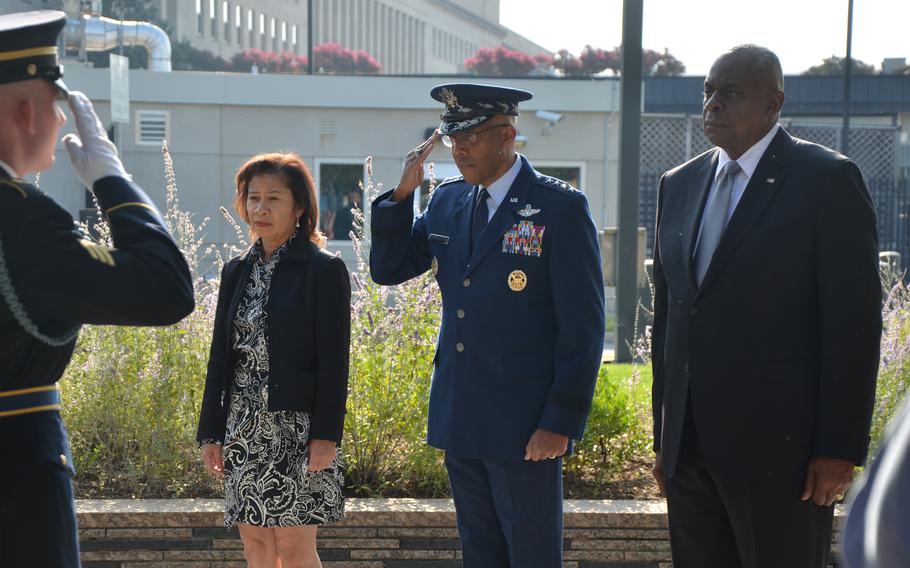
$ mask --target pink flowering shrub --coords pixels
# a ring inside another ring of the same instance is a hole
[[[327,43],[313,47],[314,72],[320,73],[357,74],[378,74],[381,70],[381,66],[373,57],[363,50],[352,50],[335,43]],[[251,47],[235,55],[231,61],[232,70],[247,72],[255,65],[259,72],[302,74],[308,72],[308,58],[288,52],[278,53]]]

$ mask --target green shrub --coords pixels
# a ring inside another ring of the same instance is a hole
[[[883,327],[880,363],[877,386],[876,400],[872,422],[870,456],[872,456],[882,440],[891,419],[900,407],[908,388],[907,378],[910,373],[910,290],[899,278],[894,284],[884,303],[883,314]]]
[[[206,272],[220,273],[221,251],[203,248],[201,235],[207,221],[196,225],[189,214],[180,210],[170,155],[163,148],[168,185],[165,221],[187,258],[193,275],[197,309],[177,325],[162,327],[83,326],[71,363],[60,384],[64,403],[62,414],[70,432],[80,496],[193,496],[218,494],[218,484],[201,468],[195,441],[196,420],[203,390],[218,284],[201,277]],[[102,224],[98,229],[104,240],[109,238],[108,229]]]
[[[632,460],[650,459],[651,425],[650,401],[651,371],[648,365],[616,365],[606,364],[601,367],[584,438],[577,442],[573,456],[565,461],[566,478],[587,478],[597,485],[603,485],[618,471],[621,466]]]
[[[401,494],[420,487],[436,493],[443,478],[435,454],[425,450],[426,416],[435,342],[440,319],[441,301],[435,281],[428,273],[395,287],[382,287],[370,280],[368,266],[368,242],[355,238],[353,245],[359,266],[353,275],[351,362],[344,445],[347,481],[352,494],[366,496]],[[373,185],[371,162],[367,159],[368,178],[364,193],[366,202],[370,202],[379,190]],[[363,224],[362,216],[358,215],[354,223]]]

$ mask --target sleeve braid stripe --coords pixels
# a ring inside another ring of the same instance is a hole
[[[15,183],[11,181],[7,180],[0,180],[0,184],[12,187],[18,191],[21,195],[23,199],[27,199],[27,194],[24,189]]]
[[[152,206],[146,203],[140,202],[126,202],[114,206],[108,209],[105,213],[108,215],[120,209],[128,207],[143,207],[155,213],[159,212]]]

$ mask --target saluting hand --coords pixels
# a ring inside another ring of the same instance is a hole
[[[527,461],[541,461],[545,459],[554,459],[565,454],[568,447],[568,437],[563,435],[538,428],[532,435],[526,447],[526,453],[524,459]]]
[[[330,440],[311,439],[309,442],[309,456],[308,471],[313,472],[318,472],[328,467],[335,458],[337,450],[335,442]]]
[[[62,140],[67,150],[75,173],[87,188],[92,189],[96,181],[105,177],[114,176],[130,179],[118,156],[116,147],[110,140],[89,99],[82,92],[74,91],[69,94],[68,101],[75,123],[78,134],[68,134]]]
[[[397,202],[407,198],[420,186],[424,178],[424,171],[423,164],[432,151],[438,136],[438,130],[435,130],[431,136],[420,145],[412,150],[407,155],[400,180],[391,197],[391,200]]]

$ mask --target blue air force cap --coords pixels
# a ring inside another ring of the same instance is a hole
[[[60,32],[67,22],[65,12],[50,10],[40,10],[0,15],[0,84],[10,83],[34,79],[43,79],[55,85],[64,95],[68,94],[68,89],[62,80],[63,66],[59,63],[57,41]]]
[[[447,105],[445,111],[441,116],[442,122],[439,127],[440,133],[444,135],[452,134],[473,128],[497,115],[519,116],[518,103],[532,98],[533,94],[528,91],[486,84],[452,83],[435,86],[430,93],[432,98]]]

